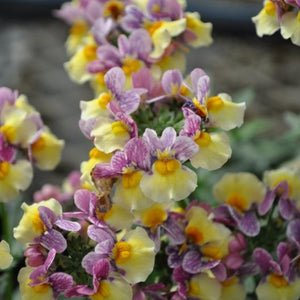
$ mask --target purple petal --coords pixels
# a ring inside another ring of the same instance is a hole
[[[106,44],[107,42],[106,38],[108,34],[112,31],[115,26],[115,25],[112,19],[110,18],[103,18],[99,17],[95,22],[91,30],[92,30],[93,36],[98,45]]]
[[[283,256],[289,255],[290,251],[290,248],[288,244],[284,242],[280,242],[278,246],[277,247],[277,251],[276,251],[279,262],[285,257]]]
[[[47,249],[52,250],[50,249],[55,249],[57,253],[62,253],[67,247],[67,243],[65,239],[61,233],[55,230],[51,230],[41,236],[41,245]]]
[[[89,215],[90,211],[90,201],[93,199],[97,199],[97,196],[93,193],[87,190],[81,189],[79,190],[77,190],[74,195],[74,202],[77,207],[78,208],[82,211]]]
[[[181,222],[177,222],[171,218],[168,218],[167,221],[162,224],[162,228],[164,228],[167,233],[168,237],[170,238],[172,243],[175,244],[180,245],[178,244],[183,244],[185,240],[184,227],[182,223]]]
[[[290,222],[287,227],[287,236],[290,241],[294,242],[299,249],[300,249],[300,219],[295,219]]]
[[[221,263],[219,264],[215,267],[211,269],[212,272],[215,276],[218,281],[225,281],[227,277],[227,273],[226,268],[224,265],[224,264]]]
[[[103,255],[93,252],[89,252],[82,260],[82,264],[81,262],[82,267],[86,270],[87,273],[93,275],[94,267],[96,262],[101,259],[104,258]]]
[[[105,45],[103,45],[97,48],[97,56],[100,61],[104,63],[107,69],[115,67],[120,65],[120,62],[121,56],[118,49],[115,47],[109,44]],[[112,87],[114,87],[113,82],[114,84],[116,78],[115,77],[115,76],[111,74],[107,77],[104,77],[105,82],[107,85],[107,79],[110,83],[108,84],[111,85],[112,83]],[[114,77],[111,82],[109,78],[109,77],[111,76]],[[122,91],[124,86],[123,84],[122,89]],[[113,94],[115,94],[112,89]]]
[[[99,254],[106,256],[111,252],[113,248],[115,243],[113,239],[108,239],[106,240],[101,242],[96,245],[95,250],[96,253]]]
[[[179,247],[169,246],[166,249],[166,251],[168,255],[168,260],[167,258],[168,266],[171,268],[177,268],[177,267],[181,266],[184,255],[184,253],[180,253],[179,251]]]
[[[138,138],[134,138],[129,141],[125,144],[124,151],[128,159],[128,161],[135,163],[140,169],[147,171],[150,169],[150,150],[147,143],[143,140]]]
[[[123,34],[118,37],[118,48],[120,53],[122,57],[125,57],[130,51],[130,46],[129,41],[126,35]]]
[[[89,140],[93,140],[93,137],[91,136],[91,132],[94,128],[97,120],[96,118],[91,118],[93,119],[85,120],[80,120],[79,123],[79,127],[81,131]]]
[[[242,232],[248,236],[257,236],[260,231],[260,227],[259,222],[256,216],[254,211],[246,211],[243,216],[239,215],[239,213],[235,211],[235,209],[229,206],[229,210],[232,216],[237,223],[238,227]]]
[[[122,69],[118,67],[115,67],[111,69],[105,74],[104,78],[107,88],[118,98],[121,93],[123,92],[125,85],[126,78],[124,73]]]
[[[74,280],[73,282],[73,278],[71,275],[61,272],[56,272],[58,273],[53,273],[49,278],[49,282],[51,282],[52,286],[53,289],[58,293],[63,293],[73,286]]]
[[[259,215],[262,216],[266,214],[271,208],[273,204],[276,197],[276,193],[272,190],[273,191],[268,191],[266,195],[264,200],[259,204],[258,209]]]
[[[281,270],[279,265],[274,261],[272,257],[265,249],[261,248],[256,248],[253,253],[253,257],[254,261],[260,268],[262,275],[264,276],[271,272],[273,270],[279,274],[281,273]]]
[[[93,240],[99,243],[104,241],[107,240],[113,240],[113,238],[111,234],[107,231],[94,225],[90,225],[88,228],[87,232],[89,237]]]
[[[196,274],[201,272],[205,270],[211,269],[217,266],[220,262],[219,260],[211,261],[202,261],[202,255],[197,251],[193,250],[186,253],[186,254],[183,259],[182,266],[185,271],[192,274]]]
[[[108,260],[106,259],[100,259],[94,264],[93,273],[95,277],[99,280],[100,279],[105,279],[108,277],[110,270],[110,264]]]
[[[62,219],[58,219],[55,223],[55,225],[64,230],[72,232],[76,232],[80,230],[81,228],[80,224],[76,222],[71,221]]]
[[[178,137],[177,137],[173,147],[174,151],[175,149],[176,156],[182,163],[189,159],[196,154],[199,148],[197,144],[190,138],[184,136],[180,136]]]
[[[170,95],[174,94],[174,89],[176,89],[176,94],[179,92],[183,81],[182,75],[180,71],[176,69],[174,70],[169,70],[164,73],[162,77],[162,85],[163,89],[166,93]]]
[[[116,151],[114,155],[111,160],[111,168],[114,170],[115,174],[122,174],[122,171],[124,167],[129,166],[127,165],[131,162],[130,161],[127,157],[126,153],[121,151]],[[100,166],[101,168],[101,165]]]
[[[187,108],[182,108],[182,109],[184,116],[185,119],[184,126],[183,130],[180,131],[180,136],[186,136],[190,137],[195,135],[198,130],[200,129],[201,119],[200,117],[191,110]]]
[[[176,139],[176,134],[177,136],[175,129],[172,127],[166,127],[162,133],[160,140],[161,144],[161,150],[167,149],[169,148],[171,149],[174,144]]]
[[[146,129],[143,135],[143,141],[144,139],[147,143],[150,149],[151,154],[154,154],[158,148],[159,150],[160,148],[160,142],[156,132],[152,129],[146,128]]]
[[[53,225],[57,219],[57,217],[53,211],[47,207],[41,206],[37,209],[39,210],[39,214],[40,218],[48,230],[52,228],[53,226]]]
[[[133,55],[135,54],[139,59],[146,60],[148,57],[152,49],[152,43],[151,38],[147,30],[143,29],[140,29],[133,31],[129,38],[131,53]]]
[[[87,64],[86,68],[87,72],[91,73],[92,74],[96,74],[102,72],[104,72],[106,70],[106,66],[103,61],[98,60],[94,60]]]
[[[141,28],[143,23],[144,15],[136,6],[132,5],[128,5],[125,9],[125,15],[122,19],[122,26],[124,30],[130,32],[135,30]]]
[[[92,172],[92,177],[96,179],[107,178],[113,177],[117,175],[116,169],[113,168],[110,163],[98,163],[94,168]]]
[[[278,204],[279,211],[281,216],[286,220],[291,220],[293,217],[296,210],[296,209],[292,201],[286,198],[281,197]]]
[[[45,275],[47,274],[47,270],[44,265],[43,265],[34,269],[31,273],[29,277],[32,281],[30,284],[30,286],[36,286],[47,282],[48,280],[48,279]]]
[[[199,79],[197,85],[197,89],[196,96],[198,100],[202,103],[209,91],[210,81],[209,77],[208,76],[204,76],[200,78]]]
[[[199,68],[195,68],[190,74],[191,81],[193,90],[195,95],[196,95],[197,99],[201,101],[202,100],[204,95],[206,95],[209,89],[209,78],[205,72],[201,69]],[[200,78],[202,78],[201,84],[199,84],[203,86],[202,87],[199,91],[198,83]],[[203,80],[203,77],[204,78],[206,79]],[[200,91],[200,95],[198,94]]]
[[[244,260],[239,253],[232,253],[234,254],[230,254],[226,257],[225,262],[227,267],[233,270],[235,270],[239,269],[242,264],[243,264]]]
[[[121,109],[127,114],[131,114],[137,110],[139,106],[140,102],[140,96],[133,90],[128,90],[119,94],[118,98]]]

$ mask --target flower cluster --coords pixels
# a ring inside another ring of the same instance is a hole
[[[210,45],[212,41],[211,35],[212,23],[203,23],[198,13],[185,12],[185,1],[169,0],[158,1],[154,0],[149,1],[141,0],[125,0],[121,1],[111,0],[90,0],[88,1],[74,1],[64,4],[60,10],[56,12],[57,16],[65,20],[71,25],[70,34],[66,43],[67,51],[71,56],[65,67],[73,81],[80,83],[89,81],[97,95],[105,89],[103,78],[107,71],[114,67],[118,66],[122,68],[126,76],[126,85],[130,87],[131,75],[143,68],[148,68],[155,76],[160,76],[161,72],[177,67],[184,71],[185,67],[185,56],[182,51],[188,46],[197,47]]]
[[[50,170],[54,169],[60,160],[62,150],[64,145],[63,141],[58,139],[44,124],[38,112],[28,103],[27,98],[23,95],[19,95],[17,91],[13,91],[3,86],[0,90],[0,188],[0,202],[6,202],[16,197],[20,190],[25,190],[31,182],[33,175],[32,164],[42,170]]]
[[[256,295],[259,300],[297,300],[300,295],[299,283],[300,279],[299,259],[300,243],[300,171],[290,166],[266,171],[261,181],[256,175],[247,172],[227,173],[213,185],[213,199],[197,199],[194,192],[198,186],[198,175],[203,169],[211,171],[221,168],[229,159],[232,153],[228,132],[244,124],[245,102],[234,102],[227,93],[211,94],[210,77],[200,68],[195,68],[184,77],[186,46],[200,47],[211,43],[211,24],[202,22],[198,13],[184,12],[185,1],[173,0],[79,0],[64,4],[56,14],[72,25],[67,42],[67,50],[71,58],[65,65],[70,77],[78,83],[89,82],[95,91],[94,99],[80,101],[81,114],[78,128],[92,144],[88,160],[81,162],[79,171],[72,172],[61,187],[48,184],[34,194],[34,204],[23,203],[21,207],[24,213],[18,225],[14,229],[14,238],[24,245],[25,266],[18,272],[21,300],[37,300],[80,297],[93,300],[135,299],[180,300],[196,299],[225,300],[244,300],[249,295]],[[8,182],[15,193],[25,188],[18,180],[32,179],[29,170],[25,176],[12,172],[21,162],[31,170],[31,162],[43,169],[50,169],[57,164],[63,143],[55,138],[43,124],[39,115],[22,96],[5,88],[0,90],[1,147],[0,184]],[[298,7],[297,1],[267,1],[264,9],[255,19],[259,34],[271,33],[274,20],[284,28],[286,20]],[[8,268],[12,260],[8,244],[3,240],[0,244],[0,269]],[[20,160],[17,150],[27,159]],[[296,38],[294,32],[290,36],[294,42]]]
[[[281,34],[284,39],[288,39],[290,38],[293,44],[300,46],[300,2],[297,0],[265,0],[263,9],[254,17],[252,19],[256,26],[256,31],[258,36],[262,37],[264,35],[271,35],[280,29]]]

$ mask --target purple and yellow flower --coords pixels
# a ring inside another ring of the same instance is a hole
[[[262,182],[253,174],[245,172],[241,172],[239,173],[227,173],[216,183],[213,189],[213,193],[217,200],[226,204],[228,209],[229,213],[236,223],[236,226],[244,233],[249,236],[254,236],[258,234],[260,230],[259,222],[252,207],[258,205],[264,200],[266,192],[266,188]]]
[[[172,200],[176,201],[181,200],[189,196],[193,192],[197,185],[197,177],[195,173],[186,167],[181,165],[186,161],[192,157],[196,152],[198,147],[190,138],[182,136],[177,137],[175,129],[171,127],[167,127],[163,132],[161,137],[159,138],[154,130],[147,128],[142,138],[149,144],[152,163],[151,172],[144,175],[140,184],[142,191],[146,196],[156,202],[165,203]]]

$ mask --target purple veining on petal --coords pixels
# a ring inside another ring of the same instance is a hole
[[[105,256],[104,255],[93,252],[88,252],[90,253],[86,254],[82,260],[82,264],[81,262],[82,267],[86,270],[87,273],[93,275],[94,267],[95,263],[99,260],[105,258]]]
[[[93,271],[93,275],[98,279],[105,279],[108,277],[110,270],[110,264],[108,260],[106,259],[99,259],[94,265]]]
[[[122,69],[118,67],[115,67],[111,69],[105,74],[104,78],[107,88],[118,98],[123,91],[125,86],[125,82],[126,80],[125,75]]]
[[[59,227],[61,229],[68,231],[76,232],[80,230],[81,228],[80,224],[76,222],[62,219],[59,219],[55,221],[55,225]]]
[[[137,57],[137,58],[142,60],[147,61],[150,54],[152,50],[152,43],[151,38],[147,30],[143,29],[138,29],[134,31],[133,31],[131,35],[129,37],[129,41],[130,45],[129,54],[138,56]]]
[[[130,114],[134,112],[138,109],[140,102],[140,96],[134,91],[132,90],[128,90],[119,95],[119,104],[122,110],[128,114]]]
[[[160,148],[160,141],[157,135],[156,131],[155,131],[152,129],[146,128],[146,129],[143,135],[143,138],[147,143],[150,149],[151,154],[154,154],[158,148],[159,150]]]
[[[176,140],[176,134],[177,136],[175,129],[172,127],[168,127],[163,130],[160,140],[161,147],[159,148],[162,150],[167,149],[171,149],[174,144]]]
[[[105,230],[94,225],[90,225],[88,228],[87,232],[89,237],[93,240],[99,243],[106,240],[113,240],[111,233],[106,230]]]
[[[111,163],[98,163],[93,169],[92,173],[92,177],[96,179],[106,178],[110,178],[116,176],[117,174],[116,170],[111,166]]]
[[[254,211],[247,211],[242,215],[235,211],[235,209],[229,206],[229,210],[231,215],[237,223],[238,227],[242,232],[248,236],[255,236],[259,234],[260,230],[260,225]]]
[[[199,148],[197,144],[195,143],[193,139],[184,136],[180,136],[178,137],[177,137],[173,147],[176,153],[176,156],[182,163],[186,161],[196,154]]]
[[[180,71],[176,69],[174,70],[169,70],[164,73],[161,80],[163,89],[167,94],[171,95],[175,94],[174,93],[175,90],[177,95],[178,91],[179,93],[183,80],[182,75]]]
[[[115,242],[113,239],[108,239],[98,243],[95,248],[95,252],[104,256],[106,256],[111,253],[112,250],[114,246]]]
[[[185,241],[184,225],[180,222],[175,222],[177,221],[172,218],[168,218],[162,225],[162,228],[166,231],[168,236],[173,244],[175,244],[179,245],[184,243]]]
[[[210,261],[206,261],[202,260],[202,256],[200,252],[195,250],[190,250],[192,251],[189,251],[185,254],[182,262],[182,266],[185,271],[192,274],[196,274],[202,272],[202,271],[211,269],[217,266],[220,262],[219,260]]]
[[[37,209],[39,210],[39,214],[40,218],[48,230],[52,228],[53,226],[53,225],[57,219],[57,217],[53,211],[47,207],[41,206]]]
[[[185,136],[192,137],[195,135],[198,130],[200,130],[201,118],[191,110],[187,108],[182,108],[183,113],[185,120],[184,124],[184,128],[181,130],[179,135],[181,136]]]
[[[209,78],[205,72],[201,69],[199,68],[195,68],[190,74],[191,82],[193,91],[199,101],[202,101],[203,97],[208,93],[209,89]],[[201,80],[199,84],[199,82],[200,78]]]
[[[146,171],[150,170],[150,150],[147,143],[143,140],[138,138],[133,138],[127,142],[124,148],[124,151],[127,157],[128,161],[133,163],[137,165],[138,167],[139,168]]]
[[[290,220],[293,218],[296,211],[296,207],[295,207],[293,202],[289,199],[281,197],[279,200],[278,206],[280,214],[285,220]]]
[[[141,28],[143,23],[144,15],[136,6],[132,5],[128,5],[125,9],[125,16],[122,18],[121,25],[125,31],[126,31],[130,32],[135,30]]]
[[[57,253],[62,253],[67,247],[67,243],[65,239],[61,233],[55,230],[51,229],[46,233],[42,235],[40,239],[41,243],[41,245],[47,249],[52,250],[50,249],[55,249]]]
[[[97,197],[94,193],[93,193],[87,190],[81,189],[79,190],[77,190],[74,195],[74,202],[77,207],[78,208],[82,211],[86,213],[86,214],[90,214],[90,201],[94,198],[96,201]]]
[[[225,281],[227,277],[227,272],[226,268],[223,263],[221,263],[217,265],[211,269],[212,272],[215,276],[218,281]]]
[[[49,283],[50,282],[54,291],[58,293],[65,293],[68,289],[72,287],[74,282],[72,276],[68,274],[61,272],[57,272],[50,275],[49,279]]]

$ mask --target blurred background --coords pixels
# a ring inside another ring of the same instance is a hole
[[[233,157],[223,170],[215,173],[214,179],[225,170],[252,171],[259,175],[267,168],[275,167],[284,161],[294,157],[299,153],[300,122],[297,114],[300,112],[300,87],[299,83],[300,49],[289,41],[283,40],[279,33],[269,37],[257,38],[251,17],[257,14],[262,7],[262,0],[188,0],[188,10],[199,10],[203,21],[213,23],[213,33],[214,43],[209,47],[191,51],[188,56],[188,71],[196,67],[202,67],[211,77],[214,93],[225,92],[233,96],[235,102],[247,101],[246,124],[231,135],[233,151]],[[68,34],[68,26],[60,20],[53,18],[52,11],[61,6],[63,0],[0,0],[0,85],[19,90],[21,94],[26,94],[30,102],[41,114],[45,122],[58,137],[66,141],[62,162],[54,172],[40,172],[36,169],[34,183],[28,192],[29,197],[45,183],[60,184],[62,179],[71,171],[79,168],[80,162],[87,159],[91,145],[79,131],[78,122],[80,116],[79,101],[92,99],[93,95],[88,85],[79,85],[72,83],[62,65],[67,59],[64,44]],[[200,176],[207,177],[206,173],[202,172]]]

